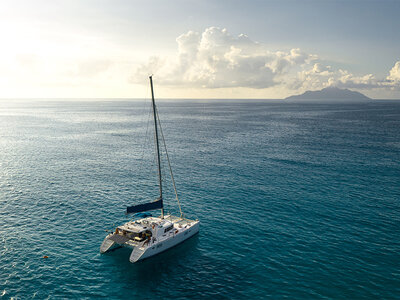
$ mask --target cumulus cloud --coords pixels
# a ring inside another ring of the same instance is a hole
[[[304,64],[314,60],[315,56],[307,54],[298,49],[293,49],[287,52],[283,51],[273,52],[267,50],[265,46],[253,41],[243,34],[236,37],[229,34],[227,30],[214,27],[209,27],[202,34],[191,31],[181,35],[176,39],[178,46],[178,55],[171,59],[156,57],[151,57],[147,63],[140,66],[135,72],[131,79],[132,82],[140,82],[144,76],[150,73],[156,74],[159,83],[172,86],[183,85],[197,87],[213,88],[236,87],[267,88],[279,84],[278,76],[287,72],[295,66]]]
[[[324,65],[320,63],[315,63],[313,67],[308,70],[304,70],[299,72],[298,81],[299,87],[302,87],[306,89],[315,89],[322,88],[330,86],[335,86],[341,88],[374,88],[379,86],[378,82],[372,74],[369,74],[361,76],[357,76],[353,74],[346,70],[341,69],[335,70],[329,65]]]
[[[294,78],[288,77],[285,83],[285,87],[294,90],[316,90],[331,86],[342,88],[365,89],[376,89],[389,88],[394,89],[399,87],[400,79],[400,62],[397,62],[390,72],[390,74],[386,79],[377,79],[374,74],[356,75],[347,70],[341,69],[335,69],[331,66],[317,60],[313,65],[306,64],[302,65],[302,70],[297,72],[297,77]]]
[[[391,70],[390,69],[389,76],[387,76],[387,80],[395,82],[400,82],[400,61],[397,61]]]
[[[244,34],[233,36],[227,30],[216,27],[209,27],[202,33],[191,31],[181,35],[176,39],[177,45],[177,54],[173,57],[151,57],[147,63],[142,63],[133,73],[129,81],[139,83],[149,74],[156,74],[158,84],[169,86],[178,86],[213,89],[217,88],[242,87],[261,89],[277,86],[296,91],[321,89],[330,86],[361,89],[390,87],[400,83],[400,62],[396,63],[385,80],[377,80],[373,74],[356,75],[347,70],[337,69],[326,63],[316,55],[305,52],[298,48],[287,50],[271,51],[264,45],[254,41]]]

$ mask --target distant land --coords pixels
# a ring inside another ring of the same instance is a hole
[[[285,100],[369,100],[372,99],[366,96],[361,93],[347,89],[342,89],[335,87],[328,87],[321,90],[315,91],[307,91],[300,95],[295,95],[285,98]]]

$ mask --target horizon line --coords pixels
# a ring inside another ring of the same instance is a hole
[[[303,100],[312,101],[328,101],[332,100],[339,101],[347,101],[356,100],[361,101],[376,100],[380,101],[381,100],[400,100],[400,98],[380,98],[358,99],[298,99],[276,98],[185,98],[179,97],[175,98],[167,97],[157,97],[156,100],[282,100],[299,101]],[[83,98],[75,97],[29,97],[31,98],[25,97],[0,97],[0,101],[7,100],[145,100],[151,98],[135,97],[110,97],[106,98],[100,97],[81,97]]]

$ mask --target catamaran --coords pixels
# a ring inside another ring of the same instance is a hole
[[[154,120],[155,150],[157,159],[158,175],[159,196],[155,201],[147,203],[127,207],[126,214],[135,214],[134,219],[118,227],[106,236],[100,248],[100,253],[105,253],[119,247],[127,247],[133,249],[128,260],[133,263],[148,258],[166,250],[186,240],[199,232],[199,220],[188,219],[184,217],[181,209],[169,159],[165,144],[164,137],[163,139],[167,161],[170,169],[170,173],[180,213],[180,217],[169,214],[164,215],[163,194],[159,136],[159,128],[162,136],[163,135],[159,120],[154,98],[153,83],[152,76],[149,76],[150,81],[152,101],[152,109]],[[161,209],[161,216],[153,216],[148,211],[156,210]]]

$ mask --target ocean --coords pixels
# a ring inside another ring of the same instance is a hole
[[[158,193],[148,100],[67,100],[0,100],[0,295],[5,299],[105,298],[110,299],[191,299],[339,298],[400,298],[400,101],[328,102],[304,102],[268,100],[159,100],[158,109],[183,211],[187,217],[200,219],[200,233],[182,244],[157,256],[135,264],[129,263],[129,249],[121,249],[103,255],[98,252],[107,231],[131,219],[124,214],[127,206],[156,199]],[[166,189],[166,210],[176,213],[177,208],[172,189]],[[168,171],[164,169],[165,185],[169,187]]]

